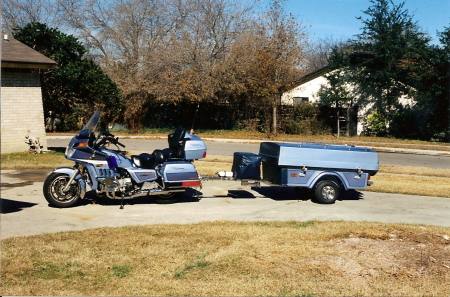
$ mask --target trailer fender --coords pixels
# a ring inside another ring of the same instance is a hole
[[[334,182],[345,190],[348,190],[348,186],[344,177],[340,174],[336,172],[323,172],[319,174],[318,174],[311,182],[308,188],[313,188],[320,182],[324,180],[329,180],[334,181]]]

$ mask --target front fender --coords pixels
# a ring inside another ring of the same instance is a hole
[[[52,172],[58,173],[62,173],[67,174],[71,177],[75,171],[72,167],[59,167],[55,169],[54,168]]]
[[[80,197],[83,198],[85,197],[86,191],[86,183],[80,174],[78,174],[75,178],[75,180],[79,183],[81,191],[80,192]],[[72,176],[75,172],[75,170],[73,168],[69,167],[60,167],[53,170],[54,173],[60,173],[69,175],[69,177],[73,177]]]

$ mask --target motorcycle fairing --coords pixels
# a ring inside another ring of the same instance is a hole
[[[73,155],[72,153],[71,159],[80,160],[106,160],[106,156],[98,154],[97,155],[93,155],[93,153],[89,151],[79,150],[81,149],[75,149]]]

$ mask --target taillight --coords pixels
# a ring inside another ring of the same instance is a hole
[[[207,152],[205,151],[202,156],[202,158],[206,158]]]
[[[197,180],[199,181],[190,181],[182,182],[182,186],[184,187],[188,187],[199,186],[201,185],[201,181]]]

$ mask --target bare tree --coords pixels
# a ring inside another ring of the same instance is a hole
[[[282,1],[273,0],[268,12],[255,22],[253,31],[248,34],[241,40],[242,44],[236,48],[237,50],[236,54],[240,55],[244,52],[249,51],[243,55],[247,57],[247,61],[242,61],[240,68],[245,67],[239,71],[244,74],[243,79],[245,82],[245,88],[248,92],[250,101],[262,107],[265,112],[266,124],[270,129],[272,134],[277,134],[277,107],[280,103],[281,93],[285,91],[303,72],[301,65],[304,64],[306,56],[305,52],[306,48],[302,46],[306,41],[306,35],[303,31],[304,28],[295,20],[293,16],[286,13],[282,5]]]
[[[22,27],[29,23],[43,23],[50,24],[53,26],[59,25],[59,7],[55,0],[2,0],[2,30],[7,33],[11,33],[11,29],[17,27]]]
[[[159,98],[174,100],[185,99],[193,101],[212,100],[218,100],[217,94],[223,86],[223,76],[226,71],[224,65],[231,48],[243,31],[248,30],[247,19],[256,1],[247,1],[239,2],[228,0],[195,0],[190,3],[189,15],[184,20],[183,24],[176,32],[165,51],[172,55],[160,55],[159,57],[166,60],[167,69],[161,75],[165,78],[161,80],[157,90]]]
[[[330,64],[329,59],[332,54],[333,50],[345,51],[350,45],[349,41],[340,40],[336,40],[331,38],[321,39],[314,43],[312,43],[308,49],[307,54],[306,68],[310,71],[314,71],[315,70],[320,69]]]
[[[305,35],[293,16],[286,14],[280,1],[273,0],[267,12],[258,11],[260,0],[127,0],[33,0],[48,2],[58,8],[58,20],[83,42],[88,51],[87,56],[99,64],[110,77],[118,84],[126,101],[123,119],[136,129],[143,124],[135,118],[143,118],[150,103],[155,100],[224,101],[229,102],[245,100],[247,104],[272,112],[273,132],[276,133],[276,109],[283,87],[298,78],[305,63],[305,47],[299,45],[305,43]]]

